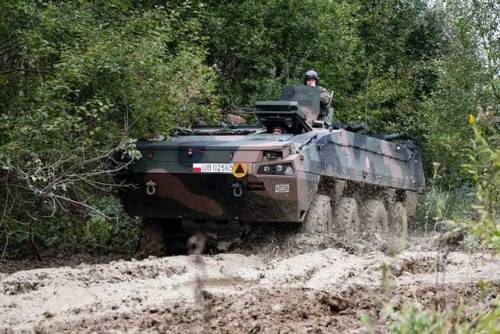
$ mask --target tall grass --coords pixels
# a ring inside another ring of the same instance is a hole
[[[497,128],[482,127],[472,124],[474,136],[471,140],[469,154],[461,167],[470,175],[470,179],[463,185],[457,188],[448,188],[443,185],[443,170],[437,162],[433,164],[433,176],[428,182],[428,190],[420,199],[417,211],[416,228],[423,231],[427,235],[433,232],[444,232],[446,238],[461,242],[463,246],[471,250],[481,247],[489,248],[497,252],[500,251],[500,223],[498,214],[500,203],[500,137]]]
[[[497,333],[500,326],[500,304],[497,299],[496,304],[490,309],[483,309],[472,319],[467,319],[464,315],[462,311],[463,306],[452,310],[438,310],[426,309],[420,304],[416,303],[405,306],[401,311],[388,313],[389,321],[389,328],[388,332],[392,334],[419,334],[423,333],[432,334],[445,334],[452,333],[475,334]]]

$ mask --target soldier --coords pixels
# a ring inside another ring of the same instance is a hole
[[[278,126],[274,126],[276,127],[273,127],[272,132],[273,135],[281,135],[285,133],[284,128]]]
[[[313,70],[310,70],[305,73],[304,80],[304,84],[309,86],[316,87],[320,90],[320,109],[321,113],[317,119],[321,119],[328,114],[328,109],[331,102],[332,97],[328,91],[324,88],[319,85],[319,76],[317,72]]]

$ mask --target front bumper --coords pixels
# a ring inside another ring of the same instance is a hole
[[[303,218],[297,196],[297,181],[295,177],[270,175],[247,175],[240,179],[230,174],[202,174],[157,172],[159,173],[130,173],[122,175],[122,180],[136,186],[132,188],[121,189],[120,193],[127,212],[132,216],[136,216],[148,218],[174,218],[212,220],[233,220],[263,222],[298,222]]]

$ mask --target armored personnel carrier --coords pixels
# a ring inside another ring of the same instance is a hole
[[[330,230],[340,235],[382,242],[405,243],[408,221],[415,212],[417,194],[425,189],[420,149],[412,143],[396,143],[383,136],[371,136],[360,133],[356,127],[332,127],[332,108],[326,116],[320,110],[319,89],[307,86],[289,86],[284,89],[280,100],[257,102],[253,112],[262,126],[202,127],[176,131],[168,140],[138,142],[137,146],[143,157],[117,176],[118,181],[135,185],[121,190],[121,197],[129,215],[142,217],[146,228],[146,243],[158,240],[158,236],[170,229],[179,227],[183,220],[208,221],[240,221],[258,223],[279,222],[285,224],[299,224],[305,233],[323,233]]]

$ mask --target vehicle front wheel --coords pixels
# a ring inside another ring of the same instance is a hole
[[[171,238],[182,230],[182,221],[178,220],[171,220],[156,218],[147,218],[143,220],[143,235],[140,246],[140,253],[147,255],[161,256],[172,252]]]
[[[330,197],[326,195],[316,194],[313,199],[308,212],[304,220],[303,225],[303,231],[307,233],[327,233],[329,226],[332,226],[332,214],[331,201]]]

